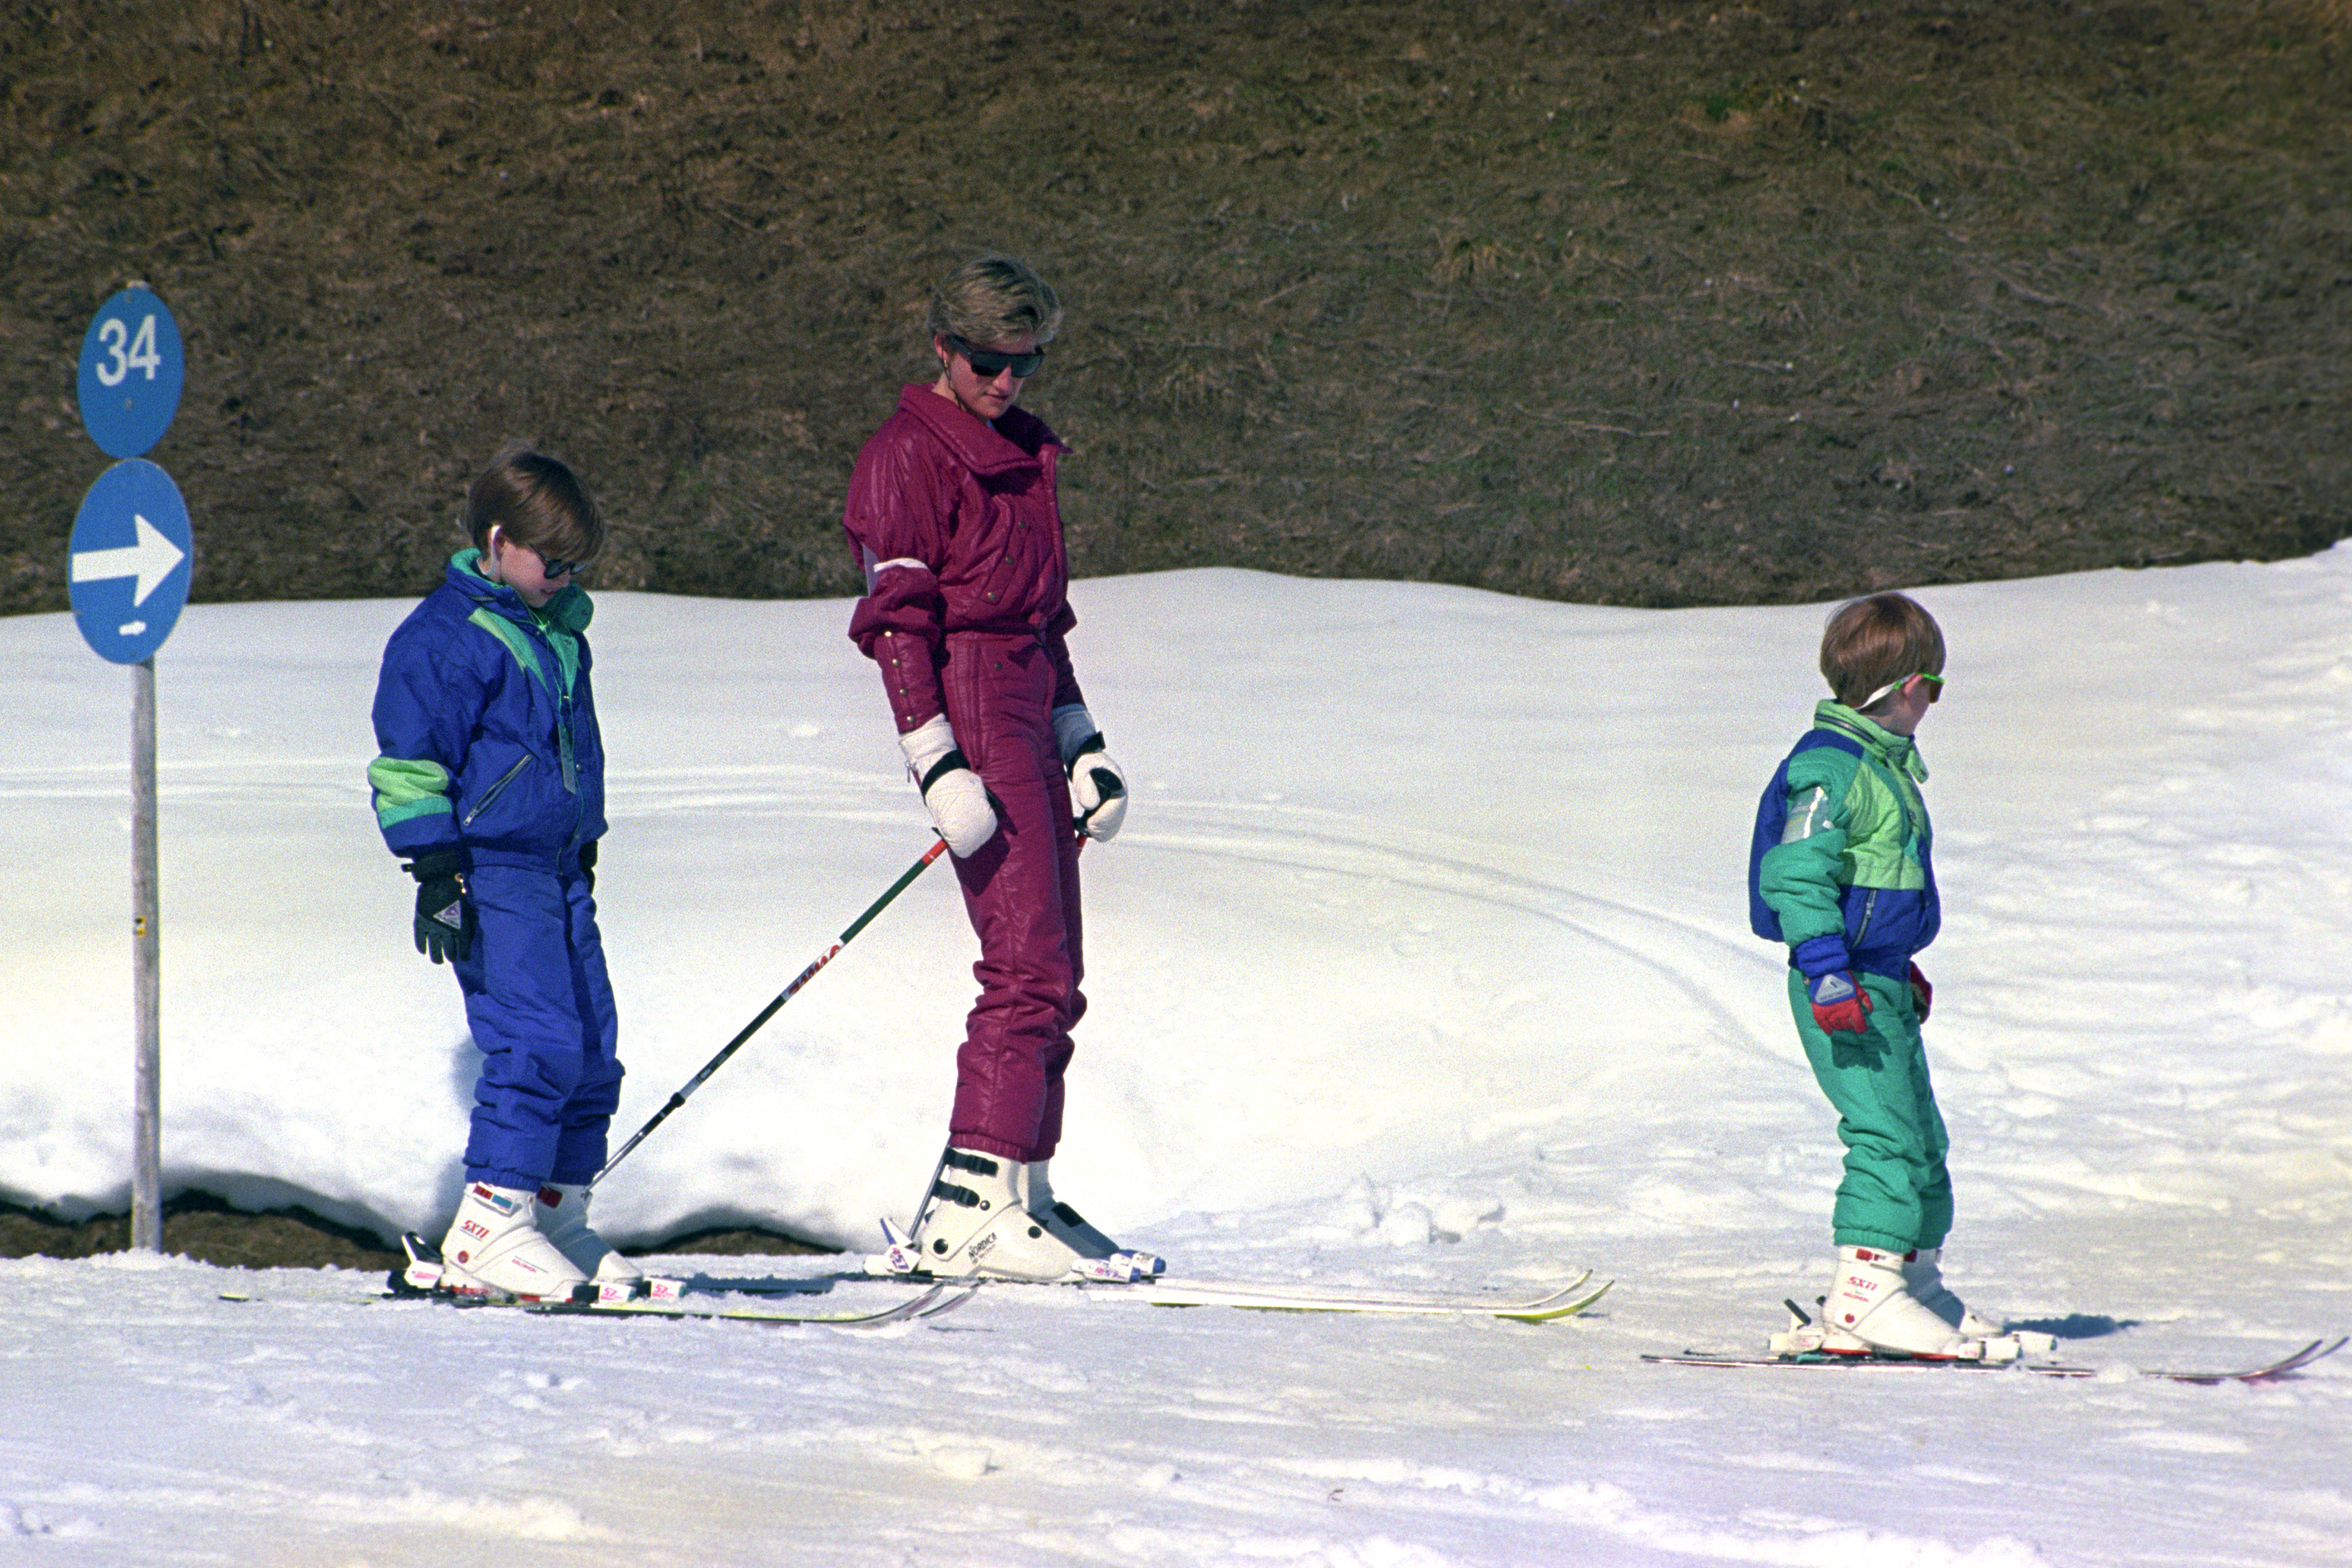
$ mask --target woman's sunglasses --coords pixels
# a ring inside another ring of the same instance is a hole
[[[975,375],[984,380],[993,379],[1009,368],[1015,378],[1025,379],[1034,374],[1044,362],[1045,351],[1043,346],[1021,354],[975,349],[960,339],[950,337],[949,340],[956,352],[966,360]]]

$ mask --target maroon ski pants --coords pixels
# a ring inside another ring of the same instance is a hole
[[[1077,849],[1067,786],[1050,718],[1057,675],[1051,658],[1034,637],[959,632],[949,635],[941,674],[947,710],[961,750],[994,798],[1000,831],[975,853],[954,862],[982,954],[973,972],[981,987],[960,1052],[950,1137],[955,1145],[1017,1161],[1050,1158],[1061,1134],[1064,1071],[1074,1050],[1069,1032],[1084,1012]]]

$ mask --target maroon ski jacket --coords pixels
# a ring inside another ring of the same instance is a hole
[[[899,733],[914,729],[945,709],[939,672],[949,636],[965,632],[1034,638],[1046,650],[1056,674],[1053,707],[1083,702],[1065,642],[1076,620],[1066,602],[1067,563],[1055,494],[1055,467],[1063,444],[1045,423],[1016,405],[991,425],[921,382],[903,387],[897,410],[863,448],[855,466],[845,512],[845,529],[865,571],[867,591],[854,612],[848,635],[880,668]]]

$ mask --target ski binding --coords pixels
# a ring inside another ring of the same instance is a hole
[[[1165,1266],[1164,1260],[1150,1254],[1122,1250],[1100,1259],[1084,1259],[1074,1264],[1065,1281],[1123,1284],[1147,1281],[1157,1276]],[[885,1237],[885,1249],[866,1259],[867,1274],[929,1281],[934,1278],[926,1266],[923,1253],[910,1234],[886,1218],[879,1222]]]

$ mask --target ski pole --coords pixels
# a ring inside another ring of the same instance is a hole
[[[834,945],[814,959],[722,1049],[606,1162],[586,1186],[592,1189],[709,1078],[736,1051],[949,847],[944,838],[940,839],[843,932]]]

